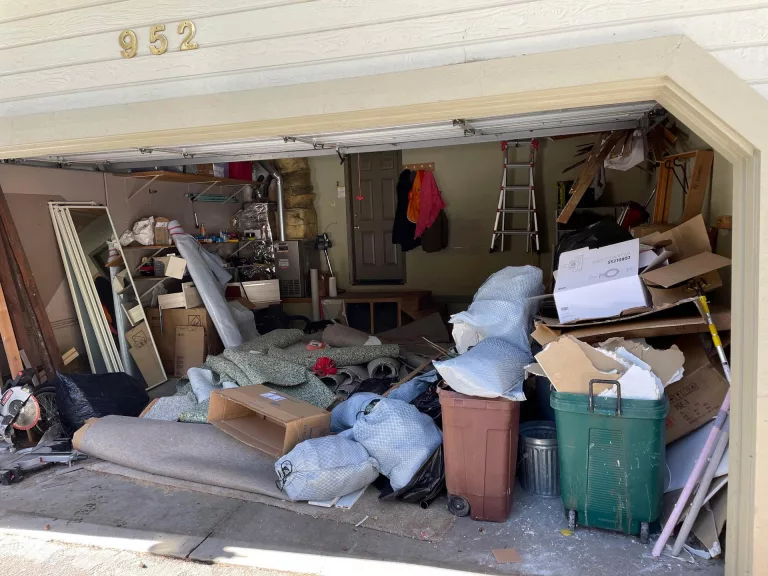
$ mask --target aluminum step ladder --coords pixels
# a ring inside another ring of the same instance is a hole
[[[526,252],[539,252],[539,233],[534,184],[535,155],[538,148],[538,143],[536,139],[501,142],[504,155],[504,164],[500,192],[493,230],[490,251],[505,251],[505,236],[526,236]],[[506,229],[506,214],[527,214],[527,229]],[[525,146],[530,147],[530,161],[521,163],[509,161],[509,148],[519,148]],[[528,184],[511,184],[510,170],[528,170]],[[527,208],[515,202],[515,192],[527,192]],[[510,207],[508,207],[507,196],[509,192],[513,193],[510,199]]]

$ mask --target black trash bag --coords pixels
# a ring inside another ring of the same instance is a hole
[[[561,240],[557,244],[554,263],[556,269],[559,262],[559,258],[562,253],[586,247],[592,249],[599,248],[633,239],[632,235],[625,229],[620,226],[611,218],[603,218],[597,222],[579,230],[565,234]]]
[[[135,417],[139,415],[149,402],[149,397],[141,382],[124,372],[101,374],[58,374],[55,382],[57,406],[64,431],[70,435],[83,426],[88,418],[98,418],[109,415],[115,415]]]
[[[431,417],[439,429],[442,430],[442,414],[441,407],[437,390],[437,382],[429,385],[427,389],[414,399],[410,403],[416,407],[421,412]]]
[[[442,443],[420,468],[407,485],[397,491],[393,491],[389,480],[381,474],[374,484],[380,491],[379,500],[400,500],[406,502],[419,504],[421,508],[426,509],[436,499],[446,491],[443,449]]]

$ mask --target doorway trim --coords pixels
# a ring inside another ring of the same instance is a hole
[[[768,420],[756,416],[768,413],[768,355],[757,352],[768,347],[768,227],[759,225],[768,217],[768,203],[760,202],[762,189],[768,191],[768,167],[759,160],[768,147],[768,102],[705,51],[685,37],[677,36],[421,70],[249,91],[0,119],[0,158],[235,140],[241,138],[385,127],[469,117],[481,117],[650,100],[658,101],[733,164],[732,364],[733,368],[732,409],[726,574],[736,576],[758,573],[768,562],[768,548],[761,544],[768,532],[768,491],[755,489],[768,484],[768,440],[758,444],[757,438],[768,438]]]

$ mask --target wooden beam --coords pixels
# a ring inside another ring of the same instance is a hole
[[[571,189],[570,197],[566,205],[557,220],[558,223],[563,224],[567,223],[587,189],[591,183],[604,160],[613,149],[622,137],[626,135],[627,131],[612,131],[602,144],[593,148],[588,157],[582,170],[577,177]],[[600,141],[605,136],[601,135]]]
[[[714,152],[709,150],[700,150],[695,153],[691,177],[686,194],[683,215],[680,222],[681,224],[695,217],[701,213],[707,188],[711,179],[714,156]]]
[[[667,163],[672,161],[664,159],[659,165],[658,169],[656,189],[652,219],[652,223],[656,224],[668,222],[671,198],[672,176],[672,169]]]
[[[29,300],[33,329],[40,334],[44,346],[39,350],[43,366],[50,381],[55,379],[57,371],[63,367],[60,351],[32,272],[10,212],[5,196],[0,186],[0,221],[14,260],[18,266],[21,279]],[[24,297],[22,293],[22,302]]]
[[[25,309],[22,304],[19,293],[20,285],[17,278],[12,274],[12,269],[9,262],[10,254],[8,249],[6,240],[4,235],[0,233],[0,283],[3,287],[6,305],[8,310],[15,335],[18,347],[24,350],[29,354],[31,353],[30,341],[24,316]]]
[[[2,339],[3,346],[12,376],[14,376],[23,370],[23,365],[20,354],[4,294],[2,285],[0,285],[0,335]]]

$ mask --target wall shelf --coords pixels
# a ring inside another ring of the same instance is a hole
[[[124,173],[113,173],[111,174],[118,177],[133,178],[149,178],[155,181],[172,182],[190,184],[212,184],[230,186],[237,186],[254,185],[253,181],[225,178],[220,178],[210,175],[205,175],[191,174],[159,170],[157,171],[136,172]]]

